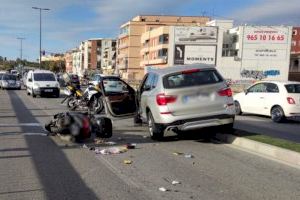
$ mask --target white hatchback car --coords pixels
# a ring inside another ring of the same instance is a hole
[[[244,91],[235,95],[234,96],[236,110],[236,114],[242,114],[242,112],[262,115],[271,116],[271,119],[275,122],[282,122],[286,118],[300,118],[300,82],[294,82],[288,81],[284,82],[276,81],[261,81],[254,84]]]

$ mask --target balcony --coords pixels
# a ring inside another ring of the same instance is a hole
[[[140,62],[140,66],[151,65],[156,65],[161,64],[163,65],[168,63],[168,61],[167,57],[159,57],[159,58],[147,60],[144,60]]]
[[[124,44],[119,44],[118,48],[121,49],[127,48],[129,45],[126,43],[122,43]]]

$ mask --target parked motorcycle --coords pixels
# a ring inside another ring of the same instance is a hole
[[[64,135],[71,135],[73,141],[81,141],[91,137],[92,133],[96,134],[97,137],[104,138],[110,138],[112,135],[112,124],[110,119],[106,117],[95,117],[94,115],[90,115],[86,113],[77,113],[65,112],[56,114],[50,122],[45,124],[45,129],[51,133],[59,134]]]
[[[104,108],[104,106],[101,98],[102,94],[101,89],[97,86],[89,85],[87,89],[84,92],[76,87],[77,86],[71,83],[73,82],[67,82],[67,85],[64,92],[66,96],[61,103],[63,104],[66,101],[69,109],[74,111],[75,110],[79,108],[80,109],[86,109],[90,112],[97,114],[101,113]]]

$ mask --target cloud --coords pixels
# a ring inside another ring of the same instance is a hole
[[[244,23],[251,23],[260,24],[273,25],[271,24],[277,25],[281,24],[286,25],[299,25],[300,13],[300,4],[299,0],[261,0],[255,4],[255,5],[239,10],[235,12],[231,15],[236,21]]]

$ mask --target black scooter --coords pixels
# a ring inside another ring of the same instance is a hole
[[[45,124],[45,129],[51,133],[55,134],[68,135],[72,135],[72,141],[80,142],[85,139],[90,138],[93,133],[98,137],[103,138],[108,138],[112,137],[112,123],[110,118],[104,117],[96,117],[87,113],[64,112],[56,114],[50,122]]]

